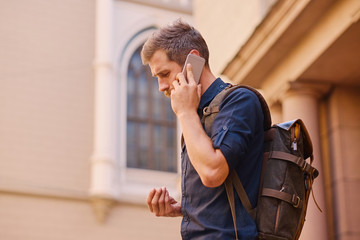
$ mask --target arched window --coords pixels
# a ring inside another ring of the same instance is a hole
[[[157,79],[153,77],[149,67],[142,64],[140,54],[142,46],[139,46],[131,56],[127,71],[127,142],[127,167],[170,172],[177,172],[176,151],[176,119],[170,105],[170,100],[158,91],[158,86]]]

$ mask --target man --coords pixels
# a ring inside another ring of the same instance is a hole
[[[203,110],[219,92],[227,86],[221,79],[214,76],[209,67],[209,52],[205,41],[199,32],[187,23],[178,20],[173,23],[158,30],[144,44],[141,55],[144,64],[149,64],[153,75],[158,78],[159,90],[171,99],[171,106],[179,121],[183,130],[184,144],[182,148],[182,200],[178,202],[170,196],[166,188],[152,189],[147,197],[147,203],[151,212],[158,216],[183,217],[181,228],[182,239],[235,239],[235,233],[230,209],[225,189],[223,183],[231,171],[235,169],[240,177],[252,205],[256,205],[262,161],[263,139],[263,114],[257,96],[249,90],[241,88],[236,90],[228,96],[220,106],[220,110],[212,126],[211,136],[207,135],[201,122]],[[240,201],[236,196],[237,227],[239,239],[255,239],[257,235],[256,225],[242,205]],[[198,86],[194,81],[191,64],[187,65],[187,80],[181,72],[186,58],[189,53],[204,57],[205,65]]]

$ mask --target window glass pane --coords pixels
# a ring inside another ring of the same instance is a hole
[[[140,55],[141,48],[139,52],[139,50],[136,51],[140,53],[138,54],[133,54],[132,58],[131,59],[131,63],[134,67],[135,70],[134,71],[138,73],[141,73],[143,70],[143,65],[138,63],[142,63]]]
[[[153,101],[152,110],[153,108],[152,114],[153,112],[153,118],[156,119],[160,119],[163,117],[162,114],[163,105],[162,107],[163,100],[163,96],[164,97],[162,93],[160,93],[158,89],[157,78],[153,78],[152,91]]]
[[[135,167],[137,166],[136,157],[136,153],[135,134],[135,127],[133,122],[128,121],[127,126],[127,166],[130,167]]]
[[[176,161],[168,161],[167,171],[172,172],[176,172],[177,168]],[[169,148],[167,149],[166,150],[166,156],[169,160],[170,159],[174,158],[175,154],[175,149],[173,148]]]
[[[165,104],[166,108],[165,106],[165,111],[166,117],[169,121],[174,122],[176,121],[174,112],[173,112],[171,107],[171,103],[170,99],[166,97],[164,100]]]
[[[134,71],[130,70],[128,72],[127,90],[127,114],[133,116],[135,115],[135,104],[134,106],[135,100],[134,102],[135,94],[135,82]]]
[[[138,125],[139,137],[135,140],[139,142],[137,151],[138,153],[138,167],[141,168],[147,168],[147,166],[149,163],[148,159],[149,160],[148,156],[149,152],[149,136],[148,125],[146,124],[140,124]]]
[[[167,148],[174,148],[175,144],[175,137],[176,139],[175,133],[175,129],[173,128],[167,128],[167,138],[166,140],[167,144]]]
[[[138,87],[137,89],[138,93],[136,97],[138,98],[138,107],[139,111],[138,112],[138,116],[141,117],[147,118],[148,117],[148,113],[149,107],[148,109],[149,99],[149,87],[148,80],[146,74],[142,73],[138,75],[139,77],[138,81],[139,83]]]
[[[167,128],[167,130],[166,137],[167,135],[166,143],[167,141],[166,153],[165,157],[169,159],[174,158],[175,154],[176,144],[176,133],[175,128]],[[176,161],[169,161],[168,164],[168,171],[176,171],[177,166]]]
[[[155,126],[154,129],[153,139],[152,143],[154,151],[153,153],[154,155],[154,169],[157,170],[163,170],[160,168],[162,168],[163,156],[164,140],[162,136],[162,127],[160,126]]]

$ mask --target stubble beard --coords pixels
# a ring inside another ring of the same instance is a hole
[[[169,89],[168,89],[164,91],[164,95],[169,98],[170,98],[171,94],[171,90]]]

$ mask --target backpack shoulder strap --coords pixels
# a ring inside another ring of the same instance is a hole
[[[229,202],[234,202],[233,191],[232,187],[233,189],[234,187],[236,191],[242,203],[242,204],[252,218],[255,219],[255,211],[251,204],[249,199],[243,186],[239,177],[235,171],[232,171],[231,173],[225,181],[225,186],[227,194],[229,198]],[[234,204],[230,204],[230,208],[232,209],[233,208],[231,205],[235,206]]]
[[[211,132],[211,127],[213,122],[219,111],[219,107],[220,105],[226,98],[228,96],[235,90],[239,88],[245,88],[255,93],[258,98],[261,105],[262,110],[264,117],[263,126],[265,131],[271,128],[271,118],[270,111],[265,99],[264,98],[259,91],[256,90],[256,89],[246,85],[230,85],[227,87],[218,94],[215,97],[210,103],[209,106],[205,107],[203,111],[202,123],[204,124],[206,133],[210,136]]]
[[[255,208],[253,208],[251,204],[247,194],[242,184],[240,179],[235,170],[233,170],[229,176],[227,178],[224,183],[225,188],[230,208],[232,216],[234,227],[235,232],[236,240],[238,240],[237,230],[236,211],[235,206],[234,189],[234,187],[239,197],[241,202],[246,210],[254,221],[255,221],[256,216],[256,212]]]

